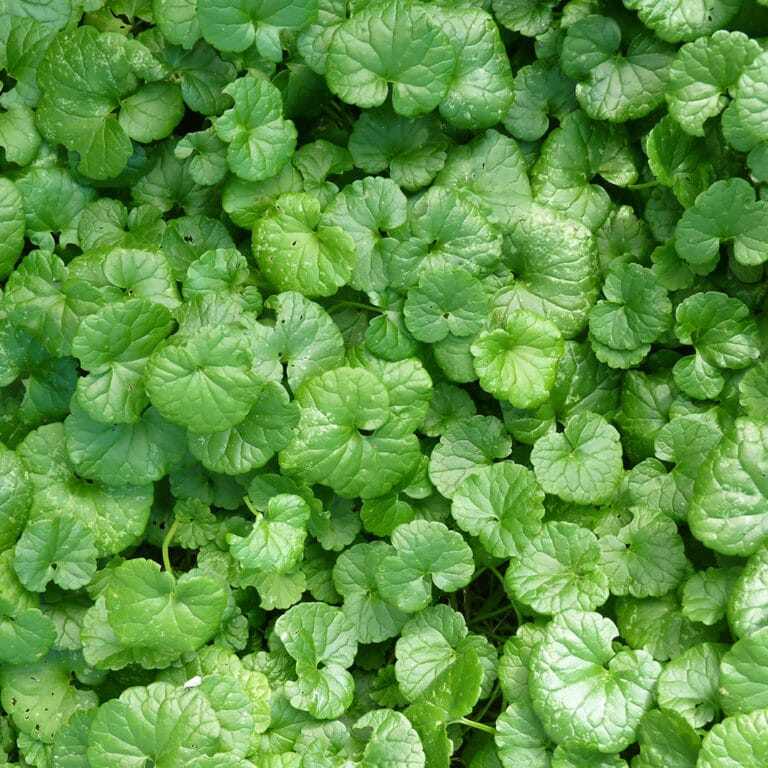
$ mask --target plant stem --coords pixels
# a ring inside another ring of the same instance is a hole
[[[491,726],[471,720],[463,717],[453,721],[452,724],[460,724],[492,735],[496,735],[496,730]]]
[[[500,583],[506,592],[506,586],[504,578],[498,570],[498,569],[493,566],[489,566],[489,570],[493,573]]]
[[[179,525],[178,519],[174,519],[174,521],[166,533],[162,543],[162,557],[164,568],[169,574],[173,575],[173,570],[170,562],[169,549],[171,543],[175,535]]]
[[[627,185],[627,189],[634,190],[639,190],[653,188],[658,186],[659,182],[656,180],[652,180],[635,184]]]
[[[336,301],[331,308],[331,311],[337,308],[355,308],[379,314],[383,313],[382,309],[373,305],[360,302],[344,300]]]

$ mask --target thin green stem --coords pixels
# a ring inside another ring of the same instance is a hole
[[[170,545],[177,531],[179,524],[178,519],[174,519],[174,521],[166,533],[162,543],[162,558],[164,567],[167,572],[172,575],[173,571],[170,561],[169,550]]]
[[[643,182],[635,184],[627,185],[626,189],[634,190],[638,190],[654,188],[660,184],[657,180],[651,180],[649,181]]]
[[[463,717],[453,721],[452,724],[458,724],[478,730],[495,736],[496,731],[493,727]]]
[[[355,308],[379,314],[383,313],[382,309],[373,305],[360,302],[345,300],[339,300],[332,305],[330,309],[331,311],[337,308]]]
[[[476,623],[490,619],[509,613],[515,613],[515,607],[512,605],[506,605],[495,610],[475,616],[470,617],[472,622]]]
[[[493,566],[489,566],[489,569],[494,575],[506,590],[506,584],[503,576],[498,570],[498,569]]]
[[[501,693],[498,681],[494,686],[494,687],[485,704],[478,714],[477,716],[479,720],[483,719],[492,705]]]

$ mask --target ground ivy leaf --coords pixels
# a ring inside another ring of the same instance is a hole
[[[382,560],[376,575],[379,590],[383,597],[401,610],[411,613],[421,610],[429,604],[433,585],[446,592],[452,592],[468,584],[475,569],[472,552],[460,534],[447,528],[443,523],[415,520],[398,526],[392,533],[391,539],[395,552]]]
[[[505,461],[483,467],[463,480],[453,495],[451,512],[459,527],[474,536],[478,536],[484,547],[496,557],[519,557],[526,548],[530,540],[540,534],[542,519],[544,515],[544,494],[530,469],[510,461]]]
[[[520,551],[519,556],[511,561],[505,575],[505,581],[510,592],[516,599],[543,614],[557,614],[568,609],[593,610],[609,599],[609,580],[602,566],[600,549],[596,536],[586,528],[568,522],[547,522],[537,536],[532,536]]]
[[[661,39],[671,42],[687,41],[711,34],[727,24],[737,13],[742,4],[737,0],[696,0],[683,4],[673,0],[664,0],[658,3],[651,0],[623,0],[626,7],[637,12],[640,19],[644,24],[654,30]]]
[[[673,659],[665,666],[659,679],[657,695],[659,705],[666,710],[672,711],[683,717],[692,728],[703,728],[717,716],[720,709],[720,663],[726,646],[709,643],[703,643],[688,649]]]
[[[765,739],[768,732],[768,710],[762,709],[728,718],[717,724],[709,731],[703,740],[697,763],[697,768],[759,768],[766,748]]]
[[[244,537],[233,534],[228,534],[229,549],[233,556],[245,569],[281,573],[286,573],[295,569],[302,559],[310,514],[310,507],[301,497],[289,494],[277,494],[270,499],[263,513],[255,511],[256,518],[248,535]]]
[[[209,470],[226,474],[239,475],[264,465],[279,451],[290,443],[299,419],[299,409],[282,386],[271,382],[266,382],[250,411],[243,421],[226,430],[204,434],[189,434],[188,443],[190,452]]]
[[[145,382],[150,401],[165,418],[198,433],[204,433],[230,428],[244,419],[256,400],[261,388],[259,379],[252,369],[252,359],[245,337],[238,333],[227,333],[233,326],[226,326],[201,330],[193,336],[176,336],[155,351],[148,361]]]
[[[668,89],[666,94],[671,116],[690,134],[700,136],[704,134],[703,126],[706,120],[719,114],[726,105],[729,93],[735,85],[741,73],[761,52],[756,42],[740,32],[720,29],[708,37],[702,37],[681,47],[670,68]]]
[[[515,310],[508,313],[498,325],[480,333],[471,346],[475,366],[482,388],[496,396],[509,401],[513,406],[525,408],[535,407],[545,401],[554,381],[557,364],[564,351],[562,338],[559,330],[553,323],[527,310]]]
[[[43,426],[30,433],[18,447],[18,454],[29,474],[34,489],[30,520],[50,514],[55,516],[67,512],[91,531],[100,556],[114,554],[139,541],[148,521],[154,489],[149,485],[115,487],[84,480],[76,474],[67,455],[63,423]]]
[[[300,416],[296,437],[280,454],[281,467],[298,473],[310,482],[321,482],[345,497],[372,497],[382,495],[396,485],[412,471],[420,455],[417,437],[411,434],[403,434],[397,425],[389,425],[389,395],[385,386],[374,374],[362,368],[341,367],[315,377],[304,384],[297,394]]]
[[[396,0],[360,10],[339,26],[331,41],[326,66],[326,76],[329,87],[345,102],[368,108],[383,105],[392,83],[392,103],[395,111],[409,117],[433,111],[445,95],[455,68],[455,51],[450,38],[433,20],[424,8]]]
[[[357,648],[357,640],[354,627],[341,610],[322,603],[303,603],[291,608],[279,617],[275,629],[287,651],[297,662],[297,682],[288,684],[288,691],[293,705],[321,719],[333,719],[341,715],[352,702],[353,682],[347,668],[352,665]]]
[[[568,27],[562,50],[562,66],[564,74],[578,81],[576,96],[582,108],[592,119],[623,122],[641,117],[649,113],[663,102],[669,67],[673,49],[644,31],[628,40],[625,53],[621,52],[621,26],[611,18],[592,14],[580,19]]]
[[[582,504],[601,503],[609,499],[616,490],[623,474],[622,450],[618,433],[602,416],[589,412],[584,412],[575,415],[568,420],[562,433],[552,432],[536,440],[531,456],[535,474],[545,491],[556,494],[566,501]]]
[[[36,518],[29,522],[16,545],[14,567],[21,582],[28,589],[39,592],[44,591],[50,580],[65,589],[77,589],[89,583],[95,572],[97,551],[90,531],[77,520],[66,516],[57,517],[46,516]]]
[[[178,654],[195,651],[213,637],[219,628],[227,602],[227,591],[221,580],[197,571],[190,571],[176,579],[171,574],[161,571],[157,563],[140,557],[127,561],[118,567],[111,576],[105,593],[106,609],[109,624],[121,642],[129,646],[159,647]]]
[[[490,465],[497,459],[503,459],[509,455],[511,448],[511,440],[501,421],[493,416],[474,415],[456,421],[447,428],[431,453],[429,467],[429,477],[440,493],[449,498],[453,497],[457,489],[465,479],[481,470],[483,466]]]
[[[719,444],[704,461],[695,484],[689,512],[689,525],[694,536],[719,552],[749,556],[765,542],[768,535],[768,512],[762,468],[762,455],[768,434],[762,425],[747,419],[739,419],[726,433]]]
[[[231,82],[223,90],[234,100],[234,106],[215,119],[213,124],[218,137],[227,144],[227,159],[230,170],[238,176],[249,181],[260,181],[278,174],[294,153],[296,142],[296,130],[292,122],[282,118],[282,102],[279,90],[270,83],[260,78],[250,75]]]
[[[616,650],[612,643],[619,633],[613,622],[595,613],[567,611],[556,616],[548,627],[541,643],[532,653],[530,688],[534,707],[548,733],[559,742],[573,742],[605,752],[618,752],[634,741],[641,717],[651,706],[654,686],[662,667],[645,651]],[[595,711],[601,711],[599,727],[595,728],[590,714]],[[591,681],[588,691],[584,692],[584,681]]]
[[[43,658],[51,649],[57,638],[56,627],[50,618],[37,609],[32,608],[20,611],[13,616],[6,616],[0,619],[0,660],[3,664],[12,665],[32,664]]]
[[[135,424],[110,425],[95,421],[75,405],[65,421],[65,436],[68,455],[74,467],[82,477],[94,479],[111,486],[144,485],[160,479],[179,464],[185,456],[185,444],[183,431],[165,421],[154,408],[149,408]]]
[[[254,253],[266,277],[281,291],[297,291],[308,297],[331,296],[351,278],[357,259],[354,241],[348,233],[331,223],[322,215],[320,202],[313,196],[303,193],[281,195],[268,215],[260,219],[254,228],[253,239]]]
[[[339,594],[344,598],[342,610],[356,628],[358,641],[362,643],[380,642],[397,636],[408,616],[383,598],[380,592],[377,580],[377,574],[384,558],[391,553],[391,548],[385,542],[375,541],[353,545],[340,554],[333,568],[333,581]]]

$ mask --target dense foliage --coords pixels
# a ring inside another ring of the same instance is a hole
[[[768,292],[768,9],[766,0],[374,0],[0,0],[0,764],[56,768],[761,768],[768,765]]]

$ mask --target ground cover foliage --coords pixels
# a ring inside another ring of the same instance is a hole
[[[54,768],[762,768],[768,763],[768,342],[764,313],[768,251],[768,11],[761,0],[494,0],[487,2],[392,0],[0,0],[0,764]]]

